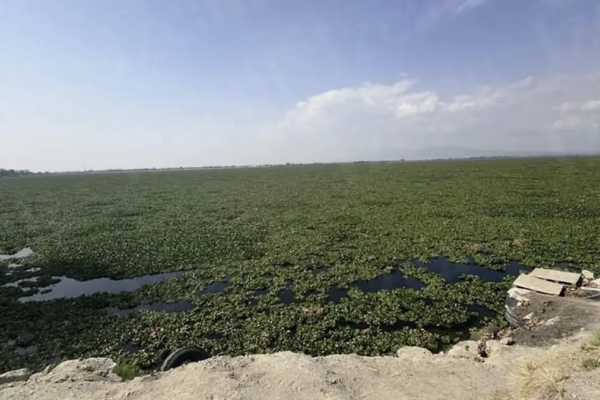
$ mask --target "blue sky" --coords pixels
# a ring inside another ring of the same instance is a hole
[[[412,158],[422,155],[446,156],[449,148],[488,151],[600,151],[600,3],[592,0],[181,0],[1,0],[0,5],[0,167],[51,171],[114,168],[161,167]]]

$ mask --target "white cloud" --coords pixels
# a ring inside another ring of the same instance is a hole
[[[582,105],[582,110],[587,111],[600,111],[600,100],[591,100]]]
[[[565,102],[560,105],[560,111],[564,112],[575,111],[585,111],[589,112],[600,111],[600,100],[589,100],[589,101],[581,103]]]
[[[405,158],[418,158],[422,156],[459,156],[461,151],[470,156],[473,149],[482,152],[600,152],[600,101],[596,100],[600,95],[600,72],[584,75],[530,77],[503,86],[487,86],[446,99],[434,90],[415,90],[416,81],[406,80],[387,85],[368,83],[355,87],[341,88],[313,96],[299,103],[285,114],[284,118],[264,131],[260,141],[261,159],[277,158],[277,162],[307,162]]]
[[[590,129],[596,129],[600,126],[598,122],[597,118],[591,118],[584,116],[575,115],[571,114],[560,118],[554,122],[553,127],[560,130]]]

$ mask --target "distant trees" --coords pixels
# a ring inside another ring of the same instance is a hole
[[[33,173],[28,170],[23,170],[5,169],[1,169],[0,167],[0,178],[12,177],[16,177],[28,175],[32,175],[35,173]]]

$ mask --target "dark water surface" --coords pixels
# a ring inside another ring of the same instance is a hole
[[[349,291],[353,288],[357,288],[365,292],[372,293],[382,290],[389,290],[403,288],[422,289],[426,284],[411,276],[405,277],[401,271],[396,271],[394,272],[380,275],[371,280],[359,281],[351,284],[349,288],[331,288],[329,291],[329,300],[335,303],[337,303],[343,298],[349,297]]]
[[[128,279],[115,280],[107,278],[103,278],[81,281],[66,277],[56,277],[61,280],[56,284],[44,288],[40,288],[41,292],[33,295],[20,298],[19,302],[42,301],[66,298],[73,298],[81,296],[104,292],[117,294],[118,293],[133,291],[139,289],[145,284],[156,283],[164,280],[178,277],[184,274],[184,271],[173,272],[153,275],[149,275]]]
[[[516,262],[512,262],[506,267],[505,271],[498,271],[473,264],[454,263],[449,261],[447,257],[441,256],[432,259],[427,263],[422,263],[418,261],[413,261],[413,264],[418,267],[423,268],[440,275],[449,283],[455,283],[460,281],[461,275],[465,274],[479,276],[484,282],[501,282],[507,275],[514,276],[519,275],[521,269],[529,273],[532,269]]]
[[[224,281],[217,281],[212,283],[208,285],[202,290],[197,294],[201,296],[209,294],[215,294],[222,293],[227,288],[231,285],[230,281],[233,276],[234,275],[228,275],[225,279]]]

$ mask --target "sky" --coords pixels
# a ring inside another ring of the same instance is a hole
[[[58,171],[121,168],[183,167],[404,159],[523,153],[600,153],[600,2],[594,0],[97,0],[0,0],[0,168]]]

